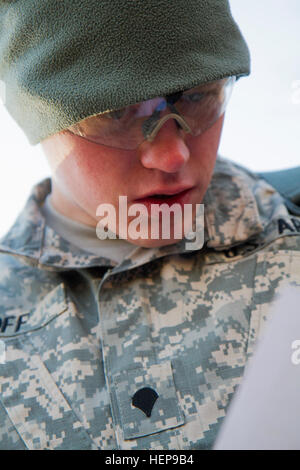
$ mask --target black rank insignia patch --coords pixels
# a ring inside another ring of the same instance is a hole
[[[136,392],[132,398],[132,404],[133,406],[138,408],[142,411],[144,412],[147,417],[150,417],[154,405],[156,401],[159,396],[155,390],[149,387],[145,387],[140,389]]]

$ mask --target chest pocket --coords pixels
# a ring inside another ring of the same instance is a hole
[[[21,316],[15,311],[10,313],[10,325],[3,329],[0,338],[5,347],[3,357],[5,358],[0,365],[0,399],[10,420],[27,449],[93,449],[94,445],[48,369],[37,351],[39,336],[35,334],[35,344],[33,344],[31,334],[46,326],[66,311],[68,306],[63,285],[59,285],[44,298],[34,310],[28,312],[26,323],[14,322],[12,320]],[[12,430],[3,428],[4,423],[0,423],[2,435],[7,437]],[[45,337],[41,336],[40,341]]]
[[[19,308],[13,309],[9,309],[4,316],[0,316],[0,337],[12,337],[22,335],[25,333],[37,330],[47,325],[52,320],[67,310],[68,306],[66,298],[65,289],[63,284],[60,284],[46,295],[32,310],[24,310]]]
[[[179,404],[174,383],[171,363],[167,361],[165,363],[152,365],[146,368],[138,368],[121,372],[114,376],[112,388],[121,426],[120,441],[138,438],[181,426],[184,422],[184,417]],[[126,447],[123,442],[122,448]]]

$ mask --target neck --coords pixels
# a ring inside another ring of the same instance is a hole
[[[69,198],[66,194],[62,193],[55,182],[56,181],[52,178],[51,202],[55,210],[61,214],[73,220],[92,227],[96,227],[97,221],[85,211],[74,201]]]

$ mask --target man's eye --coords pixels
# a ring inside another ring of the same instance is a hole
[[[124,115],[126,111],[126,107],[125,109],[122,109],[114,111],[107,113],[106,113],[105,117],[112,119],[117,120],[121,119]]]
[[[190,102],[199,102],[204,99],[205,93],[202,93],[196,92],[194,93],[190,93],[192,94],[185,95],[185,99]]]

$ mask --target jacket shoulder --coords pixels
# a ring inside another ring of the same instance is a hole
[[[223,187],[230,185],[231,180],[235,182],[233,186],[234,190],[231,195],[229,208],[225,214],[230,222],[230,229],[234,228],[234,245],[238,245],[238,242],[246,244],[253,242],[252,244],[260,249],[277,241],[276,245],[280,245],[283,250],[285,245],[288,250],[292,250],[299,251],[300,235],[300,217],[291,212],[286,203],[286,199],[277,189],[268,182],[259,174],[229,160],[221,158],[218,163],[219,178]],[[242,222],[244,226],[243,234],[246,235],[238,241],[236,233],[241,232]],[[221,209],[217,207],[215,210],[219,213]],[[228,190],[226,194],[225,189],[223,193],[228,195]]]
[[[294,215],[300,216],[300,167],[296,167],[277,171],[265,172],[259,173],[264,179],[277,189],[280,194],[284,197],[286,205],[290,213]]]

